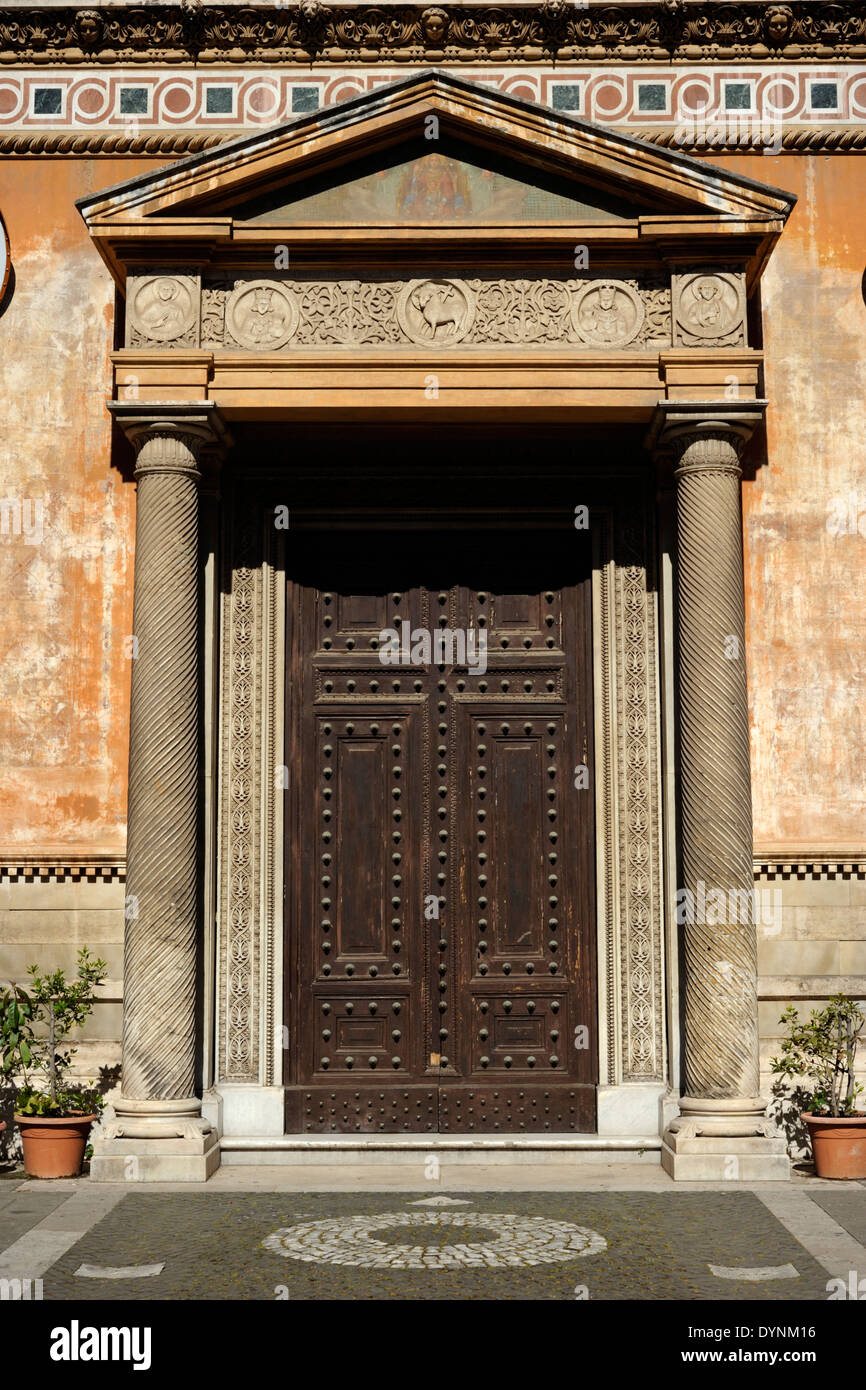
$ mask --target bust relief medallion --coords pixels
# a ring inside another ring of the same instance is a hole
[[[683,346],[737,346],[745,344],[745,291],[742,275],[695,271],[674,278],[674,315],[677,340]]]
[[[635,290],[623,282],[612,280],[596,280],[580,289],[572,301],[572,321],[575,331],[583,342],[594,345],[620,347],[630,342],[638,336],[644,319],[645,311],[644,304]]]
[[[260,351],[275,350],[285,345],[298,329],[299,311],[295,297],[282,283],[275,281],[258,280],[240,283],[229,297],[226,308],[226,328],[240,347]]]
[[[140,279],[133,287],[129,303],[129,314],[133,333],[138,335],[138,340],[160,343],[176,343],[184,339],[196,325],[198,311],[196,278],[189,276],[160,275]]]

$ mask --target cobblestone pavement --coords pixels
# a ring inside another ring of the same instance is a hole
[[[828,1272],[752,1192],[452,1192],[431,1198],[428,1192],[365,1193],[129,1192],[44,1272],[45,1300],[272,1300],[280,1298],[307,1300],[575,1300],[826,1300]],[[128,1266],[164,1265],[157,1276],[130,1279]],[[101,1267],[102,1278],[77,1277],[81,1264]],[[0,1210],[0,1236],[5,1247],[16,1232],[7,1229]],[[105,1270],[126,1269],[125,1278],[108,1278]]]

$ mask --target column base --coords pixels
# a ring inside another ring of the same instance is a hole
[[[109,1139],[96,1141],[90,1167],[90,1181],[123,1183],[140,1182],[178,1183],[198,1183],[207,1181],[220,1165],[220,1146],[216,1132],[210,1131],[194,1139],[175,1138],[167,1139]]]
[[[200,1113],[201,1102],[195,1097],[166,1100],[140,1100],[121,1096],[115,1099],[111,1108],[114,1113],[106,1118],[101,1137],[94,1141],[94,1152],[90,1167],[91,1180],[97,1182],[205,1182],[220,1165],[219,1135]]]
[[[662,1168],[675,1181],[741,1182],[786,1181],[790,1180],[790,1163],[784,1138],[765,1135],[731,1136],[704,1134],[696,1135],[689,1130],[678,1131],[671,1127],[663,1134],[661,1156]]]
[[[790,1177],[790,1163],[785,1139],[765,1116],[766,1102],[762,1097],[706,1098],[684,1096],[680,1103],[682,1113],[669,1124],[663,1136],[661,1159],[664,1170],[675,1180],[696,1181],[787,1181]]]

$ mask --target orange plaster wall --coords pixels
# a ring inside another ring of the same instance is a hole
[[[798,202],[762,280],[769,461],[744,488],[748,651],[752,733],[755,847],[787,846],[835,849],[866,846],[866,308],[860,288],[866,262],[866,160],[858,156],[781,156],[721,157],[714,162],[798,194]],[[861,519],[859,532],[839,517],[843,510]]]
[[[27,851],[54,846],[124,851],[125,817],[129,667],[122,638],[131,631],[134,487],[110,467],[110,423],[104,404],[110,393],[109,353],[112,346],[114,287],[73,204],[76,198],[161,161],[42,159],[3,162],[0,172],[0,206],[10,239],[16,282],[11,302],[0,319],[0,497],[42,502],[42,540],[32,545],[21,535],[0,535],[0,846]]]

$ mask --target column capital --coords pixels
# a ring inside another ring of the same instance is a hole
[[[201,476],[198,465],[203,454],[217,461],[232,440],[214,402],[147,404],[131,401],[110,401],[107,406],[136,451],[135,477],[157,473],[185,474],[198,481]]]
[[[646,447],[658,458],[670,458],[675,464],[676,475],[706,471],[730,471],[739,475],[739,459],[745,444],[764,416],[768,402],[764,400],[728,401],[659,401],[645,439]]]

